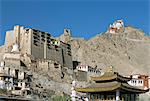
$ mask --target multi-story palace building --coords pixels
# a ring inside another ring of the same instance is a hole
[[[19,48],[19,52],[22,54],[28,54],[32,56],[33,56],[34,59],[46,59],[56,61],[60,64],[65,67],[71,68],[73,67],[72,64],[71,47],[70,44],[67,43],[62,41],[59,39],[53,38],[49,33],[38,30],[37,29],[25,28],[21,26],[15,26],[14,29],[6,32],[5,43],[5,52],[13,52],[12,47],[14,46]],[[70,34],[70,30],[68,29],[64,29],[64,34]]]

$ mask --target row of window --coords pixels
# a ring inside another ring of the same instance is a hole
[[[41,34],[37,33],[33,32],[33,35],[37,37],[40,37],[50,39],[50,35],[48,34],[47,33],[47,37],[43,34],[39,35]]]
[[[93,69],[88,69],[88,72],[100,73],[101,72]],[[80,70],[84,68],[82,67],[78,67]]]
[[[37,39],[36,41],[35,39],[33,43],[35,46],[39,46],[38,43]],[[53,49],[52,48],[50,44],[47,44],[47,48],[49,49]],[[70,57],[71,55],[71,51],[69,50],[68,49],[67,53]],[[56,45],[54,45],[57,52],[58,51],[60,50],[57,48],[60,48]],[[42,42],[41,44],[43,44]]]
[[[131,83],[135,83],[136,85],[136,83],[141,84],[144,82],[141,80],[132,80]]]
[[[88,70],[89,72],[100,73],[99,71],[93,70]]]
[[[41,33],[43,35],[47,34],[47,36],[49,36],[51,35],[45,32],[34,29],[32,29],[33,31],[33,33]],[[28,28],[27,30],[29,30]]]

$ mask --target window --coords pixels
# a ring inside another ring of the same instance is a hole
[[[44,42],[45,42],[45,39],[44,38],[40,39]]]
[[[137,82],[140,83],[140,81]]]
[[[59,64],[55,63],[54,62],[54,67],[57,68],[59,68]]]
[[[10,67],[8,70],[8,74],[10,74]]]
[[[132,80],[132,83],[134,83],[134,80]]]
[[[45,38],[45,35],[43,34],[42,33],[41,37]]]
[[[64,52],[62,48],[62,56],[63,64],[66,64],[65,59]]]
[[[69,32],[66,28],[65,32],[66,30],[66,33],[70,33]]]

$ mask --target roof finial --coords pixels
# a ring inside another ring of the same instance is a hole
[[[108,72],[113,72],[113,66],[112,66],[108,67],[107,73]]]

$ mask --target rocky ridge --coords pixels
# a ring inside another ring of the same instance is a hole
[[[86,40],[79,38],[72,38],[71,42],[72,48],[73,61],[79,61],[83,64],[89,65],[93,67],[97,67],[102,69],[104,72],[108,66],[113,66],[115,71],[117,71],[124,75],[138,74],[138,73],[142,74],[146,74],[150,75],[150,69],[149,71],[150,61],[149,63],[150,57],[150,37],[146,36],[145,36],[144,32],[138,29],[131,27],[125,27],[125,31],[123,33],[117,34],[112,34],[107,32],[105,33],[99,34],[92,38],[88,40]]]
[[[138,29],[131,27],[125,27],[125,31],[122,33],[116,34],[112,34],[107,32],[99,34],[92,38],[88,40],[86,40],[82,38],[72,38],[69,41],[72,47],[72,51],[73,61],[78,61],[82,63],[83,64],[102,69],[104,73],[108,66],[113,66],[115,71],[117,71],[121,74],[123,75],[140,74],[145,74],[150,75],[150,70],[149,68],[150,64],[149,59],[150,61],[150,37],[146,36],[144,32]],[[68,83],[67,81],[69,77],[67,75],[63,82],[58,82],[54,80],[53,80],[48,76],[50,72],[41,71],[40,69],[36,71],[31,70],[31,71],[33,75],[33,88],[38,89],[42,92],[38,92],[37,94],[41,94],[42,96],[46,96],[46,97],[54,95],[60,95],[64,93],[70,95],[71,93],[71,83]],[[5,50],[4,49],[5,46],[1,46],[0,49],[0,55],[2,58],[2,54],[3,56]],[[79,86],[84,84],[86,83],[79,83],[78,82]],[[33,69],[34,65],[30,67]],[[41,72],[36,72],[39,71]]]

